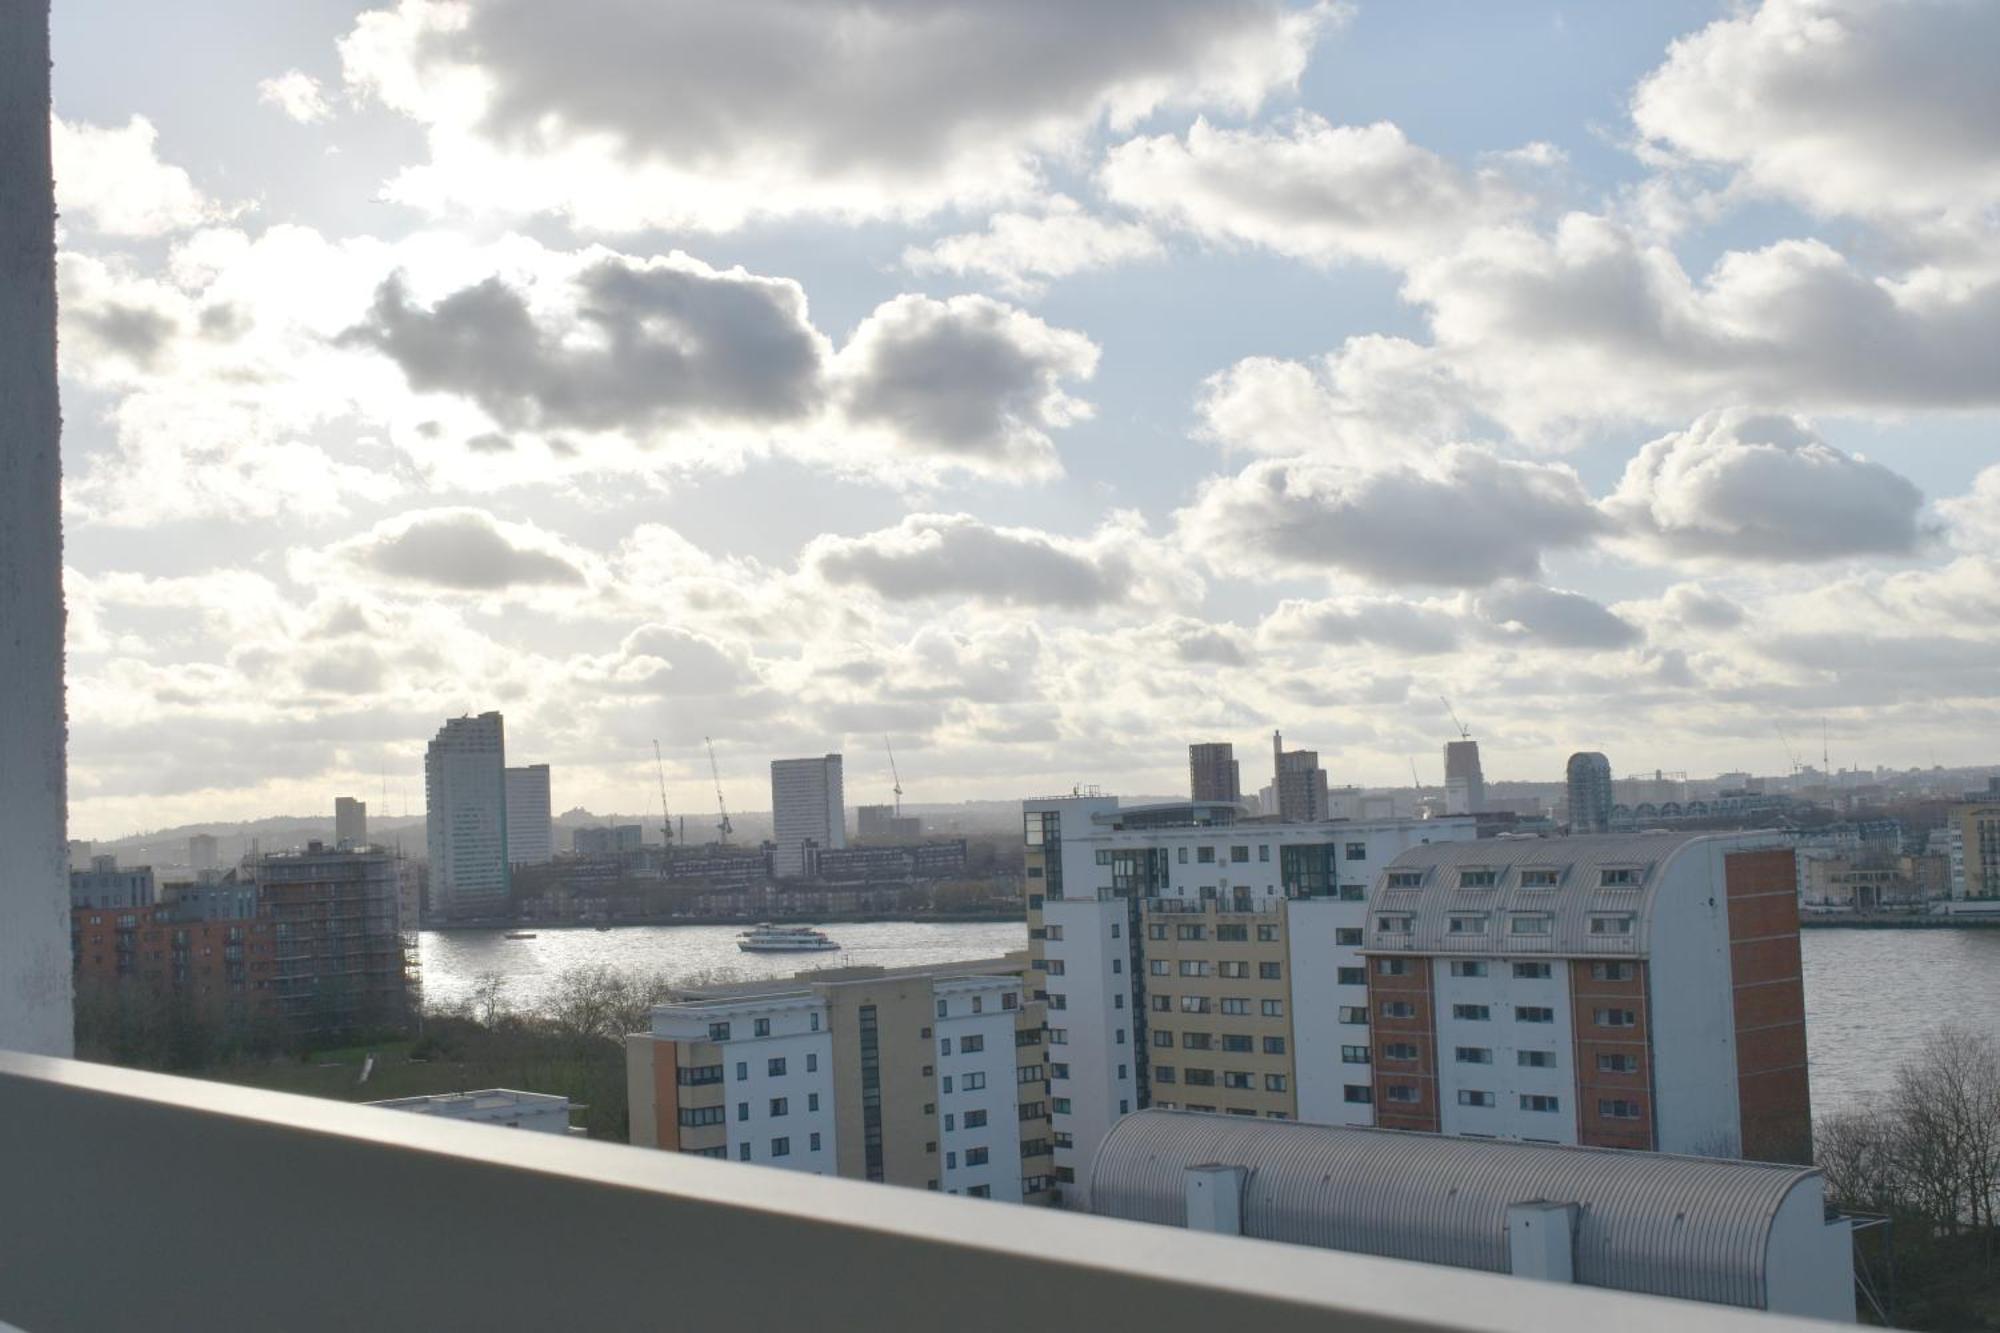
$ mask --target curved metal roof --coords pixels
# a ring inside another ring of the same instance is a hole
[[[1766,1247],[1774,1219],[1792,1191],[1819,1178],[1810,1168],[1609,1149],[1556,1146],[1149,1109],[1122,1118],[1092,1160],[1089,1197],[1093,1213],[1178,1226],[1186,1225],[1185,1170],[1219,1163],[1244,1167],[1243,1234],[1265,1239],[1487,1271],[1509,1271],[1505,1211],[1510,1204],[1535,1201],[1578,1204],[1574,1279],[1582,1284],[1764,1309]]]

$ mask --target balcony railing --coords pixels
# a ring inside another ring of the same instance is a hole
[[[1148,1328],[1165,1333],[1243,1327],[1266,1333],[1418,1333],[1427,1330],[1773,1333],[1828,1327],[1734,1310],[937,1195],[39,1057],[0,1053],[0,1320],[33,1333],[236,1325],[301,1330],[487,1328],[921,1329]]]

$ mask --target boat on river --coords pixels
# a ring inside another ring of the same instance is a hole
[[[840,947],[822,932],[806,926],[779,926],[768,923],[761,923],[753,929],[739,933],[738,948],[745,952],[815,952],[834,951]]]

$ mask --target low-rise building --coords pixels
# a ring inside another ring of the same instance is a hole
[[[572,1105],[567,1096],[494,1088],[457,1093],[405,1097],[366,1103],[372,1106],[453,1120],[547,1133],[584,1136],[588,1131],[570,1124]]]
[[[91,857],[89,869],[70,871],[71,909],[128,910],[150,907],[158,902],[158,887],[152,866],[119,868],[115,855],[99,855]]]

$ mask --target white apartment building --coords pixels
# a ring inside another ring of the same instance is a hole
[[[554,849],[549,764],[505,768],[507,858],[511,866],[545,865],[554,860]]]
[[[826,1003],[809,990],[789,990],[718,1000],[659,1006],[652,1014],[652,1037],[686,1048],[701,1064],[668,1066],[687,1095],[680,1097],[675,1118],[682,1133],[679,1151],[825,1175],[836,1174],[833,1048]]]
[[[810,874],[818,851],[847,846],[844,820],[842,758],[838,753],[815,758],[778,760],[771,763],[771,782],[774,831],[774,874],[779,878],[798,878]]]
[[[1022,1196],[1022,1143],[1019,1127],[1014,1010],[1007,1000],[1018,1002],[1020,983],[1013,977],[962,977],[938,980],[933,987],[936,1000],[937,1087],[938,1189],[946,1193],[1019,1201]]]
[[[498,712],[449,719],[428,747],[424,764],[431,910],[445,916],[498,912],[504,908],[510,884],[507,833],[503,718]]]
[[[1413,846],[1475,838],[1471,818],[1246,824],[1233,804],[1201,802],[1122,808],[1115,797],[1091,795],[1024,801],[1031,955],[1046,997],[1056,1175],[1066,1206],[1080,1206],[1090,1156],[1119,1117],[1145,1107],[1171,1107],[1364,1125],[1372,1122],[1367,977],[1363,952],[1369,887],[1383,866]]]

